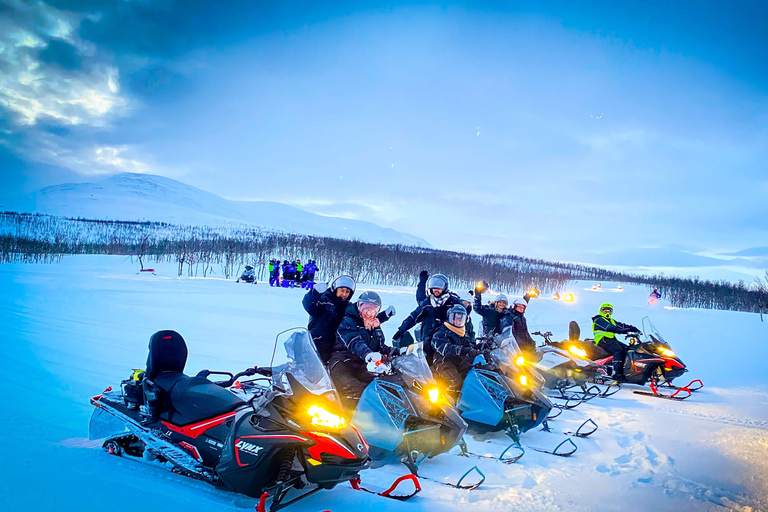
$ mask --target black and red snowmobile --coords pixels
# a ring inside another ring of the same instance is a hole
[[[176,331],[161,331],[151,336],[146,371],[134,371],[134,376],[122,382],[118,390],[108,389],[90,400],[95,407],[90,426],[90,439],[104,439],[103,446],[109,453],[152,462],[176,473],[207,482],[220,489],[258,498],[257,510],[265,512],[267,501],[271,501],[269,511],[275,511],[322,489],[330,489],[342,482],[359,479],[358,473],[369,466],[368,446],[362,435],[342,417],[339,398],[328,375],[317,354],[306,331],[293,332],[285,343],[289,362],[276,368],[251,368],[238,374],[203,370],[194,378],[183,373],[187,357],[187,345]],[[257,374],[268,384],[246,401],[226,388],[237,383],[238,378]],[[215,383],[207,378],[213,375],[223,375],[227,380]]]
[[[613,375],[612,356],[589,339],[585,339],[581,346],[595,363],[601,366],[602,377],[594,379],[598,383],[619,382],[644,386],[648,383],[652,391],[634,390],[634,393],[669,399],[680,400],[690,397],[693,392],[703,388],[701,379],[696,379],[681,387],[672,384],[673,380],[681,376],[689,370],[647,317],[642,320],[644,334],[639,333],[627,334],[625,338],[629,344],[622,368],[622,375]],[[574,331],[578,332],[578,326],[572,321],[570,331],[572,339]],[[662,392],[664,388],[674,391],[669,394]]]

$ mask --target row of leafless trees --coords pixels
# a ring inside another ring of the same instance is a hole
[[[143,268],[145,261],[172,261],[178,264],[178,275],[199,276],[219,275],[231,278],[246,264],[254,265],[259,279],[266,279],[268,261],[273,258],[284,259],[316,260],[320,268],[319,280],[345,273],[355,276],[359,281],[372,284],[413,285],[422,269],[447,274],[453,281],[453,289],[469,289],[478,279],[486,280],[499,290],[522,291],[534,286],[544,293],[560,290],[570,280],[598,280],[641,284],[655,288],[675,306],[723,309],[758,312],[768,309],[768,278],[763,286],[663,276],[635,276],[584,265],[555,262],[509,255],[480,255],[396,245],[384,245],[356,241],[270,232],[238,226],[210,227],[177,226],[161,223],[108,221],[64,218],[45,215],[0,212],[0,261],[51,262],[71,254],[111,254],[136,256]]]

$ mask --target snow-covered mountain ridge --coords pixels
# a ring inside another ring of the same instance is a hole
[[[317,215],[282,203],[263,201],[232,201],[169,178],[145,174],[121,173],[96,182],[63,184],[46,187],[4,205],[2,209],[83,218],[135,221],[156,221],[187,225],[217,225],[230,223],[255,226],[270,230],[310,235],[362,240],[368,242],[432,247],[424,239],[364,221]]]

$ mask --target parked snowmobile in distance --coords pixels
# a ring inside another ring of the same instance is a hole
[[[103,445],[109,453],[153,461],[180,474],[210,483],[217,488],[260,499],[256,510],[265,512],[267,500],[272,499],[269,511],[273,512],[299,499],[357,477],[370,463],[366,441],[340,414],[340,401],[306,331],[293,331],[284,343],[288,358],[287,364],[271,369],[251,368],[238,374],[203,370],[193,378],[183,373],[187,357],[186,343],[176,331],[159,331],[150,340],[146,372],[134,371],[134,376],[122,382],[118,391],[110,388],[90,400],[95,408],[90,426],[90,439],[106,438]],[[236,382],[239,377],[257,374],[272,375],[265,386],[246,401],[225,388]],[[284,503],[289,491],[308,487],[312,488]],[[224,375],[228,380],[216,383],[207,378],[212,375]]]
[[[428,365],[421,343],[412,343],[398,356],[392,360],[392,373],[383,375],[375,379],[366,387],[357,404],[352,421],[359,429],[369,444],[371,456],[377,461],[397,456],[414,475],[423,476],[418,474],[419,464],[424,460],[449,451],[460,442],[467,428],[467,424],[438,386]],[[484,475],[478,483],[462,486],[461,481],[475,468],[471,468],[455,485],[439,482],[450,486],[468,489],[478,487],[484,480]]]
[[[240,277],[235,281],[238,283],[241,281],[248,283],[256,284],[255,275],[255,271],[254,267],[250,265],[246,265],[244,270]]]

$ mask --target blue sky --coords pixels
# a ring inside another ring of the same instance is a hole
[[[768,246],[768,34],[768,4],[757,2],[597,2],[335,3],[332,9],[312,3],[214,2],[0,2],[0,169],[9,194],[67,181],[84,181],[115,172],[147,172],[171,177],[231,199],[277,200],[323,214],[360,218],[421,236],[437,247],[482,252],[500,252],[616,265],[625,261],[685,264],[689,252],[712,256]]]

